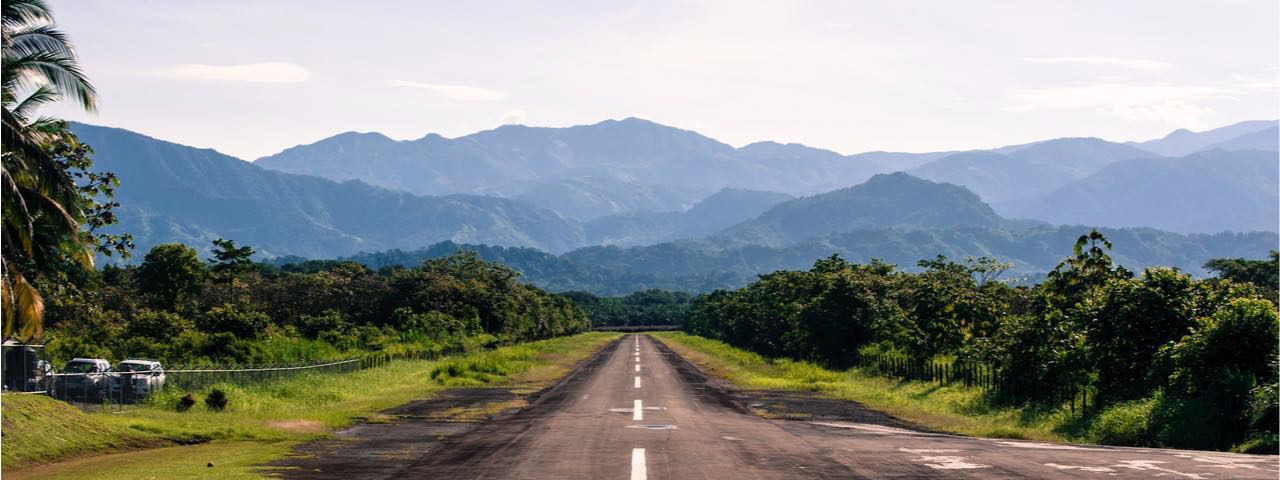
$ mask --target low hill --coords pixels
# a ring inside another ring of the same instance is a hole
[[[724,189],[699,201],[687,210],[679,212],[649,212],[620,214],[600,218],[584,224],[588,245],[612,245],[625,246],[646,245],[676,240],[699,238],[755,217],[777,204],[794,198],[789,195],[779,193],[738,189]]]
[[[780,203],[753,219],[713,235],[710,239],[714,243],[727,246],[746,245],[783,246],[814,238],[856,229],[877,229],[907,227],[930,228],[964,226],[996,226],[1003,220],[976,195],[962,187],[920,179],[903,173],[877,175],[861,185]]]

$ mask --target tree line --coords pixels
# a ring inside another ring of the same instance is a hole
[[[414,268],[392,267],[374,271],[356,262],[318,262],[280,267],[250,261],[253,249],[227,240],[217,240],[212,258],[201,260],[195,250],[179,243],[154,246],[138,266],[110,267],[84,275],[77,290],[54,298],[48,305],[46,317],[48,353],[55,361],[77,356],[109,358],[148,357],[171,363],[223,363],[262,364],[319,360],[373,352],[444,351],[468,342],[509,343],[576,333],[590,328],[585,313],[570,300],[521,283],[518,274],[504,265],[480,261],[474,253],[463,252],[426,261]]]
[[[837,369],[866,364],[868,359],[899,358],[903,364],[924,365],[941,358],[984,367],[1003,380],[1030,389],[1067,391],[1088,390],[1103,407],[1139,405],[1145,416],[1130,443],[1181,447],[1275,451],[1277,447],[1277,375],[1280,326],[1275,302],[1280,261],[1274,251],[1268,260],[1222,259],[1210,261],[1205,267],[1219,273],[1218,278],[1198,280],[1173,268],[1149,268],[1138,274],[1112,263],[1109,242],[1096,230],[1080,237],[1071,254],[1035,286],[1011,286],[997,278],[1008,266],[987,258],[955,261],[940,257],[919,262],[920,273],[907,273],[888,263],[853,264],[835,256],[817,261],[809,271],[780,271],[764,275],[744,289],[716,291],[693,299],[685,326],[691,333],[716,339],[769,356],[809,360]],[[1017,404],[1063,402],[1063,397],[1021,396],[990,398],[994,402]]]
[[[684,323],[688,315],[688,310],[693,298],[689,293],[655,289],[648,289],[616,297],[604,297],[581,291],[569,291],[561,294],[572,300],[584,309],[594,326],[676,326]]]

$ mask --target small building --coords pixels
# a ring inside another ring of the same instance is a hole
[[[3,390],[10,392],[43,392],[49,389],[53,371],[52,365],[44,358],[44,345],[22,343],[11,339],[0,344],[0,378]]]

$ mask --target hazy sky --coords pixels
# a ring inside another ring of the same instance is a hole
[[[1280,117],[1280,3],[1274,0],[1150,1],[869,1],[580,2],[58,1],[51,3],[60,26],[69,33],[102,97],[100,113],[91,117],[62,106],[47,112],[253,159],[345,131],[378,131],[401,140],[433,132],[454,137],[512,122],[538,126],[568,126],[633,115],[693,130],[737,146],[760,140],[797,142],[847,153],[874,150],[921,151],[989,147],[1060,136],[1098,136],[1116,141],[1159,137],[1176,128],[1204,129],[1244,120]]]

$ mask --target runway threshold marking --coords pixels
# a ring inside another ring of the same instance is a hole
[[[641,388],[641,377],[635,375],[634,380],[634,388],[638,389]]]
[[[633,413],[633,421],[639,421],[643,420],[643,410],[642,401],[638,399],[634,400]]]
[[[647,480],[647,472],[645,454],[645,448],[633,448],[632,452],[631,467],[631,480]]]

